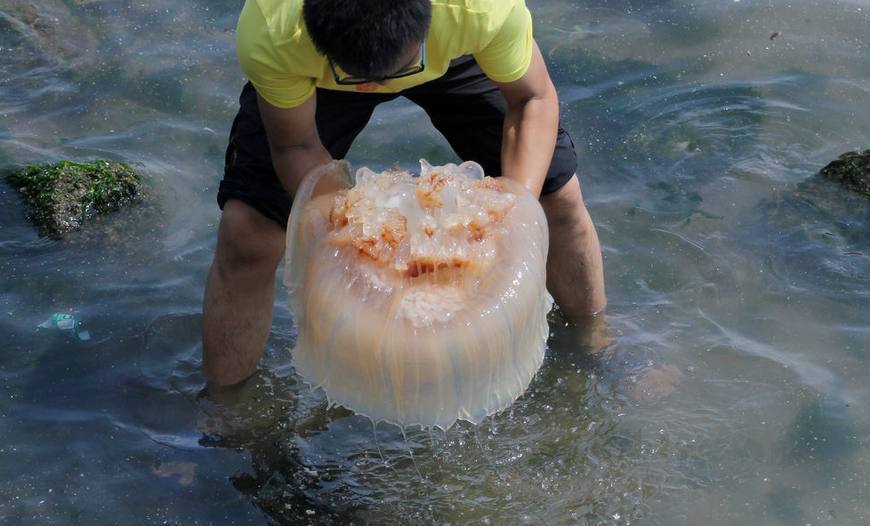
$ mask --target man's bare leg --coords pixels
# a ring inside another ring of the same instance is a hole
[[[606,303],[601,250],[596,230],[585,206],[577,177],[573,177],[562,188],[540,199],[548,221],[550,238],[547,265],[547,286],[564,315],[572,321],[583,323],[604,310]]]
[[[241,382],[253,374],[263,351],[271,327],[275,290],[275,273],[284,251],[285,233],[281,227],[242,201],[231,199],[225,204],[220,223],[217,247],[206,285],[203,307],[203,363],[206,379],[213,385],[227,386]]]

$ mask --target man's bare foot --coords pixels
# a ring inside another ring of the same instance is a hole
[[[639,374],[634,384],[630,387],[629,392],[632,399],[641,402],[655,402],[672,394],[676,389],[678,384],[684,378],[684,374],[680,369],[673,365],[665,365],[648,369]]]

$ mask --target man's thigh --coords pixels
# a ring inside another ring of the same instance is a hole
[[[501,149],[504,119],[507,104],[497,85],[486,76],[471,56],[465,56],[454,60],[443,77],[404,91],[403,95],[423,108],[429,116],[433,124],[445,137],[460,158],[477,162],[482,165],[487,175],[497,176],[501,174]],[[563,186],[575,174],[577,162],[573,141],[560,125],[553,157],[542,191],[542,196],[554,192]]]
[[[285,228],[292,204],[292,198],[283,188],[274,170],[266,134],[259,112],[255,88],[248,82],[240,95],[240,108],[233,122],[226,154],[224,176],[220,184],[217,199],[221,210],[229,199],[240,199]],[[316,122],[321,141],[333,158],[340,159],[346,155],[353,141],[366,125],[375,107],[380,103],[395,97],[391,95],[317,90]]]

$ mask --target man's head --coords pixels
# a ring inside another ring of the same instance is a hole
[[[312,40],[319,51],[328,57],[348,74],[358,77],[380,79],[390,75],[414,61],[421,43],[427,32],[431,18],[431,0],[303,0],[303,17]]]

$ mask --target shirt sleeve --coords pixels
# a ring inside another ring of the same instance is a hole
[[[529,67],[531,60],[533,45],[532,21],[531,14],[525,4],[524,0],[517,0],[513,5],[500,25],[493,33],[492,37],[482,50],[473,54],[476,60],[486,75],[495,82],[505,83],[517,80],[525,74]]]
[[[286,58],[276,51],[269,33],[266,21],[256,2],[249,0],[245,4],[240,16],[237,28],[236,48],[238,60],[244,73],[254,86],[259,95],[269,103],[280,108],[291,108],[301,105],[315,92],[316,79],[292,74]]]

